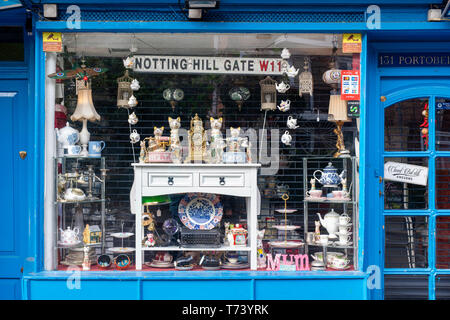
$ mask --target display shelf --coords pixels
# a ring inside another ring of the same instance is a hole
[[[58,197],[53,202],[56,208],[55,212],[60,212],[60,215],[55,216],[55,224],[60,228],[64,230],[69,226],[73,230],[76,226],[80,229],[78,236],[81,241],[79,244],[72,246],[66,246],[56,243],[54,247],[56,251],[62,251],[55,254],[55,257],[60,256],[62,260],[65,259],[64,255],[67,250],[63,249],[81,249],[86,246],[87,247],[100,248],[102,255],[105,251],[105,231],[106,209],[106,176],[105,157],[99,157],[63,156],[54,158],[55,182],[55,194]],[[83,244],[83,230],[86,224],[85,222],[86,216],[93,212],[87,213],[83,210],[76,211],[71,218],[69,213],[70,209],[75,208],[79,206],[85,208],[89,204],[99,204],[100,220],[98,224],[101,232],[101,239],[100,243],[88,244]],[[83,190],[87,198],[81,201],[70,201],[62,199],[65,190],[73,186]],[[76,178],[79,171],[87,177],[86,184],[80,184],[72,179]],[[59,176],[70,173],[73,177],[69,176],[65,178],[66,180],[60,184]],[[91,159],[100,160],[94,163],[84,162],[81,163],[77,160],[88,160]],[[100,182],[100,189],[95,188],[96,182]],[[57,233],[57,239],[60,240],[60,230]],[[77,216],[78,212],[81,215]]]
[[[257,170],[262,165],[253,163],[241,164],[195,164],[151,163],[145,164],[133,163],[135,176],[131,194],[131,200],[132,210],[135,214],[136,254],[136,270],[142,270],[143,260],[143,252],[148,251],[247,251],[251,270],[257,270],[257,230],[260,194],[257,185]],[[177,194],[185,193],[205,193],[241,197],[245,198],[246,203],[248,235],[246,247],[231,246],[190,248],[176,246],[164,247],[144,247],[142,241],[145,235],[142,223],[142,216],[143,210],[142,197]]]
[[[250,251],[253,249],[252,248],[248,246],[244,247],[233,246],[211,247],[205,247],[193,248],[174,246],[170,246],[166,247],[143,247],[142,250],[145,251]]]
[[[308,230],[308,218],[310,209],[309,205],[313,203],[322,204],[342,204],[342,213],[348,213],[351,207],[351,223],[349,224],[352,228],[352,244],[344,246],[340,245],[336,245],[332,243],[327,245],[318,244],[305,241],[305,252],[307,255],[311,246],[322,250],[325,261],[326,259],[328,249],[340,249],[345,250],[346,256],[348,250],[353,249],[352,268],[346,269],[341,269],[341,271],[346,270],[353,270],[357,268],[357,260],[356,239],[358,239],[357,228],[358,222],[356,192],[356,184],[354,183],[357,175],[356,164],[356,157],[344,158],[332,158],[319,157],[315,158],[303,158],[303,170],[304,198],[303,202],[304,208],[304,236],[307,240],[307,233],[315,230]],[[310,198],[307,193],[309,189],[309,177],[315,174],[307,170],[322,169],[316,167],[310,168],[308,164],[312,162],[316,164],[329,162],[336,163],[341,162],[342,166],[341,169],[346,171],[347,186],[349,186],[350,199],[335,200],[335,199],[322,197],[317,199]]]

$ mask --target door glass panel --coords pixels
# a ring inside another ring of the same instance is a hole
[[[385,300],[428,300],[428,275],[396,275],[385,275],[384,279],[385,289]]]
[[[436,300],[450,300],[450,275],[436,275],[436,289],[435,293],[436,297]]]
[[[440,151],[450,151],[450,98],[436,98],[436,149]]]
[[[384,141],[385,151],[423,151],[428,149],[427,138],[428,140],[427,133],[426,135],[422,133],[422,129],[427,129],[428,121],[424,115],[422,114],[425,108],[428,108],[428,98],[416,98],[402,101],[385,108]]]
[[[450,209],[450,158],[446,157],[437,157],[436,160],[436,209]]]
[[[438,216],[436,220],[436,268],[441,269],[450,269],[450,216]]]
[[[384,209],[400,210],[423,209],[428,209],[428,190],[427,186],[409,183],[393,181],[390,181],[386,179],[384,185]],[[428,159],[424,157],[403,157],[401,158],[385,158],[385,164],[388,162],[395,165],[399,173],[402,168],[401,164],[413,165],[428,168]],[[413,176],[414,172],[411,172],[411,176]],[[387,167],[385,170],[389,170]],[[405,177],[409,179],[409,176]]]
[[[424,268],[428,267],[428,217],[422,216],[385,216],[385,268]]]

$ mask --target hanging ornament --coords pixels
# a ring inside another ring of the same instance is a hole
[[[129,99],[128,103],[128,107],[131,108],[135,107],[138,103],[137,99],[136,99],[133,94]]]
[[[138,91],[140,89],[140,85],[138,80],[137,79],[133,79],[130,85],[130,88],[134,91]]]
[[[429,126],[428,119],[428,103],[425,103],[424,109],[422,112],[424,119],[423,123],[420,125],[422,138],[423,138],[423,142],[426,149],[428,149],[429,139],[429,135],[428,137],[429,129],[428,131]]]
[[[134,67],[135,63],[135,57],[133,56],[129,56],[124,59],[123,60],[123,64],[126,69],[132,69]]]
[[[130,98],[133,94],[133,90],[131,88],[131,83],[133,79],[129,76],[129,74],[128,70],[126,70],[124,76],[118,78],[117,81],[118,85],[117,104],[118,107],[126,108],[130,107],[128,103]]]
[[[304,67],[303,65],[304,70],[299,76],[299,96],[303,97],[302,96],[302,94],[309,94],[311,97],[313,93],[313,77],[311,72],[310,71],[310,60],[307,56],[304,59]]]
[[[128,120],[129,124],[134,125],[138,123],[138,118],[134,112],[130,114]]]
[[[172,107],[173,112],[175,109],[176,104],[184,98],[184,92],[182,89],[176,88],[168,88],[163,91],[163,98],[167,101],[169,101]]]
[[[261,110],[275,110],[276,108],[277,96],[277,90],[278,90],[276,81],[271,78],[272,77],[267,76],[267,77],[259,82],[260,83],[261,91]]]
[[[297,69],[293,66],[291,66],[287,68],[286,73],[289,78],[293,78],[298,74],[299,70],[300,69]]]
[[[281,56],[281,58],[286,60],[290,58],[291,55],[288,49],[286,48],[285,47],[282,51]]]
[[[231,99],[237,103],[239,111],[241,111],[242,105],[244,101],[248,100],[250,96],[250,90],[244,87],[233,87],[228,93]]]

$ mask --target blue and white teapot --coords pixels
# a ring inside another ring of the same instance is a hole
[[[342,181],[343,177],[345,173],[345,170],[340,174],[337,173],[337,169],[333,166],[331,162],[329,162],[327,167],[324,168],[323,171],[319,170],[316,170],[313,174],[314,178],[325,187],[337,187]],[[316,173],[321,173],[321,174],[320,178],[316,178]]]

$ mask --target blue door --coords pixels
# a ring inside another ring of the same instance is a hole
[[[381,104],[377,118],[381,119],[379,142],[380,157],[377,164],[378,182],[378,212],[382,212],[379,219],[382,258],[383,280],[383,298],[388,299],[450,299],[450,84],[450,78],[409,78],[385,77],[380,82]]]
[[[19,299],[21,293],[20,282],[28,236],[27,219],[24,218],[28,215],[26,201],[24,201],[29,185],[33,183],[27,174],[29,155],[22,152],[27,152],[28,131],[26,118],[27,98],[27,80],[0,80],[0,148],[1,152],[0,161],[0,170],[1,184],[0,201],[1,205],[0,218],[0,299]]]

